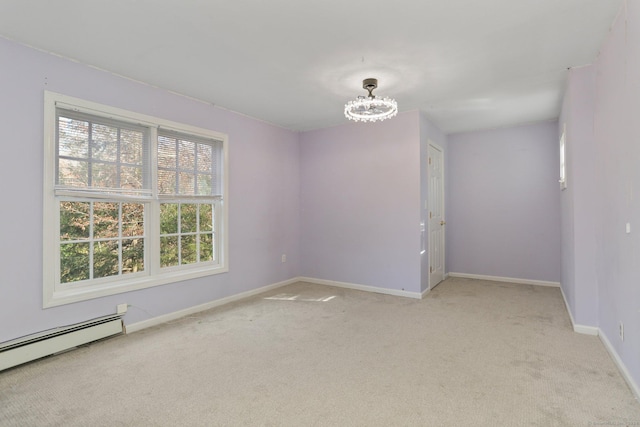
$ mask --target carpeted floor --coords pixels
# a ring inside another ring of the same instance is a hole
[[[0,373],[0,426],[243,426],[553,426],[640,425],[640,407],[598,338],[573,333],[559,289],[454,278],[449,278],[421,301],[344,289],[300,283],[147,330],[110,339]]]

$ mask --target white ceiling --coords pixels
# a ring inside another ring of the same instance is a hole
[[[374,94],[396,98],[401,112],[420,109],[446,133],[506,126],[557,118],[568,68],[593,63],[623,0],[197,0],[0,0],[0,34],[10,39],[163,88],[168,89],[290,129],[303,131],[346,123],[342,107],[347,100],[366,93],[361,87],[363,78],[379,78],[379,87]]]

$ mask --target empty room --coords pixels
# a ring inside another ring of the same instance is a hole
[[[0,0],[0,116],[4,164],[0,171],[5,204],[0,219],[0,426],[175,425],[230,426],[541,426],[640,425],[640,19],[639,0],[532,0],[260,1]]]

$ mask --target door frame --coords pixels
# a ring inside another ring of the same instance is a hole
[[[427,189],[430,189],[431,180],[430,176],[431,169],[431,165],[428,160],[430,156],[430,149],[434,148],[442,153],[442,169],[441,186],[442,184],[441,199],[442,215],[443,221],[446,221],[446,209],[445,202],[446,198],[445,193],[445,150],[439,145],[428,139],[427,150]],[[429,251],[428,256],[428,265],[429,269],[428,280],[428,288],[429,290],[433,289],[431,282],[431,222],[427,216],[427,247]],[[442,234],[442,248],[443,271],[443,280],[447,278],[446,269],[446,227],[443,227]],[[431,196],[430,190],[427,194],[427,200],[429,203]],[[429,209],[431,206],[428,202]]]

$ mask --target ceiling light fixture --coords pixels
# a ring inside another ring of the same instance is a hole
[[[363,79],[363,88],[369,92],[368,96],[359,96],[354,100],[348,102],[345,106],[344,113],[347,118],[354,121],[371,122],[381,121],[395,116],[398,110],[397,103],[394,99],[388,98],[376,98],[371,92],[377,88],[378,83],[376,78]]]

